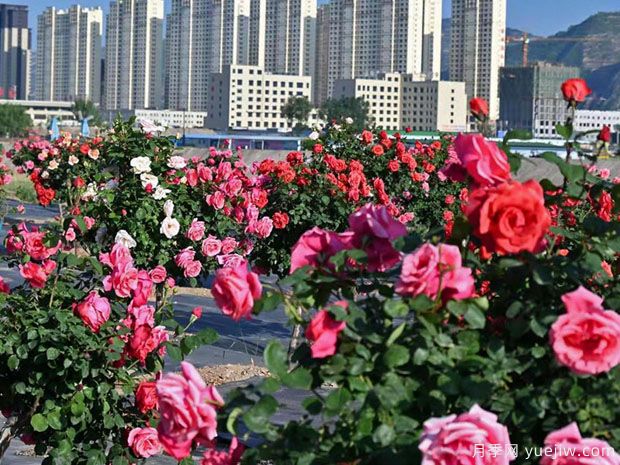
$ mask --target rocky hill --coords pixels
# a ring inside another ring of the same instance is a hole
[[[620,110],[620,11],[616,12],[604,12],[593,15],[581,23],[570,27],[566,30],[545,38],[530,35],[529,62],[543,61],[581,67],[583,76],[588,80],[595,94],[587,103],[590,108]],[[450,19],[444,19],[443,26],[442,67],[442,76],[446,79],[448,75],[450,40]],[[522,61],[522,45],[517,41],[507,45],[506,66],[520,66]],[[522,36],[524,31],[508,28],[506,33],[510,36]]]

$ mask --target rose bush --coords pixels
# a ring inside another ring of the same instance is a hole
[[[283,275],[289,271],[289,251],[301,236],[313,227],[339,232],[346,230],[348,215],[368,202],[386,206],[390,215],[397,218],[407,227],[426,231],[451,227],[456,211],[456,201],[465,186],[449,182],[442,171],[445,164],[454,157],[451,138],[447,137],[427,145],[417,142],[411,143],[399,134],[390,137],[385,131],[364,131],[360,136],[347,124],[343,126],[333,126],[305,142],[310,155],[292,151],[285,161],[265,160],[255,166],[260,185],[268,192],[268,201],[263,213],[273,219],[274,229],[269,237],[256,243],[251,259],[259,268]]]
[[[267,347],[264,358],[272,377],[229,394],[219,426],[244,441],[251,435],[262,445],[244,452],[243,463],[273,462],[303,464],[355,463],[364,464],[526,463],[524,448],[542,448],[553,444],[574,445],[576,457],[556,455],[541,463],[586,463],[606,465],[618,463],[620,440],[620,364],[617,340],[619,335],[620,180],[610,180],[608,172],[545,155],[567,178],[561,187],[547,180],[518,182],[509,173],[482,183],[477,167],[500,165],[515,161],[481,140],[474,145],[460,146],[452,162],[460,180],[468,180],[468,195],[459,197],[454,227],[449,235],[423,229],[406,237],[388,232],[399,227],[385,207],[366,206],[349,218],[349,229],[337,232],[316,228],[304,233],[292,250],[292,273],[275,288],[266,287],[253,312],[267,311],[280,304],[303,312],[288,312],[292,322],[304,326],[305,341],[294,352],[290,366],[285,348],[275,341]],[[280,405],[273,395],[282,385],[306,391],[301,418],[283,423],[274,419]],[[383,236],[396,254],[374,255],[375,242]],[[606,448],[607,455],[596,459],[585,455],[593,447]],[[475,458],[475,446],[483,446],[487,456]],[[515,455],[510,445],[517,444],[523,453]],[[369,218],[361,228],[358,218]]]

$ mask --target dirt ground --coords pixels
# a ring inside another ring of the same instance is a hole
[[[232,382],[241,381],[255,377],[265,377],[269,375],[269,372],[266,368],[253,365],[229,365],[204,366],[198,369],[199,373],[208,385],[220,385]]]

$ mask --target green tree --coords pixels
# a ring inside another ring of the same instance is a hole
[[[89,121],[89,125],[94,126],[101,126],[103,122],[102,118],[96,105],[92,101],[86,100],[76,100],[73,105],[71,110],[74,114],[77,119],[81,121],[82,118],[91,117]]]
[[[291,96],[282,109],[282,115],[288,120],[291,125],[295,124],[295,130],[307,128],[307,122],[313,107],[307,97],[303,96]]]
[[[347,118],[351,118],[353,121],[352,126],[355,130],[360,131],[368,125],[369,121],[369,105],[364,99],[360,98],[349,97],[338,99],[329,99],[322,104],[320,108],[320,117],[329,122],[335,121],[342,122]]]
[[[9,104],[0,105],[0,136],[15,137],[23,136],[27,134],[28,130],[32,125],[32,121],[26,112],[24,108],[16,105]]]

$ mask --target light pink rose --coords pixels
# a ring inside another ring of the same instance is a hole
[[[223,405],[223,400],[214,386],[207,387],[197,370],[190,364],[182,361],[181,366],[182,374],[167,373],[157,383],[157,390],[159,409],[161,417],[157,430],[159,439],[165,451],[179,461],[189,455],[194,442],[205,443],[214,439],[217,435],[217,408]]]
[[[151,427],[146,427],[144,428],[135,428],[131,430],[128,436],[128,445],[136,456],[142,458],[146,458],[160,454],[163,450],[158,438],[158,433],[156,429]]]
[[[263,217],[262,219],[257,222],[255,229],[257,235],[261,238],[268,238],[271,233],[273,229],[273,222],[271,218],[267,217]]]
[[[337,253],[347,248],[339,235],[335,233],[326,231],[317,227],[315,227],[304,233],[293,247],[291,253],[291,265],[290,272],[292,273],[296,270],[308,266],[316,267],[325,264],[330,265],[328,260]]]
[[[70,227],[69,227],[65,233],[64,238],[69,242],[73,242],[76,238],[76,234],[74,228]]]
[[[224,254],[229,254],[233,252],[235,252],[234,251],[238,245],[238,243],[234,238],[230,237],[227,237],[222,240],[221,245],[221,253]]]
[[[187,247],[179,252],[175,257],[175,264],[180,268],[184,268],[187,264],[195,259],[195,251],[191,247]]]
[[[611,310],[605,310],[603,306],[603,299],[581,286],[577,290],[563,295],[562,300],[566,308],[567,313],[559,317],[553,325],[550,331],[550,339],[556,358],[559,363],[568,367],[577,374],[592,375],[608,372],[620,363],[620,314]]]
[[[470,465],[507,465],[516,458],[510,446],[511,444],[507,428],[503,425],[497,422],[497,416],[475,405],[466,413],[440,418],[434,418],[426,420],[420,442],[419,448],[423,455],[421,465],[445,465],[449,464]],[[501,445],[501,453],[495,454],[488,453],[490,445]],[[485,454],[476,454],[476,445],[484,447]]]
[[[209,235],[202,243],[201,250],[203,255],[209,257],[213,257],[219,254],[222,250],[222,242],[213,235]]]
[[[186,237],[193,241],[199,241],[203,239],[205,232],[205,222],[194,219],[191,224],[186,234]]]
[[[193,260],[186,264],[184,268],[183,267],[184,276],[187,278],[194,278],[198,276],[202,271],[202,265],[199,261],[195,260]]]
[[[90,328],[93,332],[98,333],[101,326],[110,318],[111,308],[108,299],[104,297],[100,297],[96,291],[92,291],[88,295],[82,302],[73,305],[73,310],[76,315],[80,317],[86,326]]]
[[[244,260],[237,266],[233,268],[223,268],[217,271],[215,275],[215,279],[212,288],[212,293],[216,303],[223,313],[237,321],[243,318],[250,318],[255,301],[260,298],[262,291],[262,287],[257,274],[249,270],[247,262]]]
[[[241,255],[237,254],[227,254],[225,255],[219,255],[217,258],[218,264],[224,268],[236,268],[246,261]]]
[[[475,294],[475,285],[471,270],[462,266],[462,258],[457,246],[441,244],[437,246],[426,243],[404,258],[400,277],[395,288],[396,292],[404,296],[417,296],[423,294],[434,300],[441,291],[442,301],[467,299]]]
[[[115,243],[110,253],[101,253],[99,256],[99,260],[102,264],[113,268],[117,266],[120,268],[124,268],[128,264],[132,264],[133,262],[129,249],[119,243]]]
[[[222,209],[224,207],[225,199],[225,195],[224,193],[220,191],[216,191],[216,192],[207,196],[206,199],[207,204],[218,210]]]
[[[539,464],[543,465],[620,465],[620,456],[615,451],[607,442],[593,438],[582,438],[580,431],[576,422],[571,424],[548,435],[545,440],[545,448],[550,448],[551,454],[543,454]]]
[[[149,274],[152,280],[155,284],[159,284],[165,281],[167,274],[166,270],[163,266],[159,265],[157,266],[151,270]]]
[[[308,340],[312,342],[311,349],[312,357],[318,359],[329,357],[336,353],[338,336],[346,327],[346,323],[342,321],[336,321],[327,310],[320,310],[314,317],[306,329],[305,334]],[[349,304],[345,301],[341,301],[334,304],[346,309]]]
[[[506,154],[500,150],[496,143],[489,141],[483,136],[479,134],[459,134],[454,143],[454,147],[457,155],[462,165],[472,179],[480,186],[494,185],[502,183],[510,180],[510,166]]]

